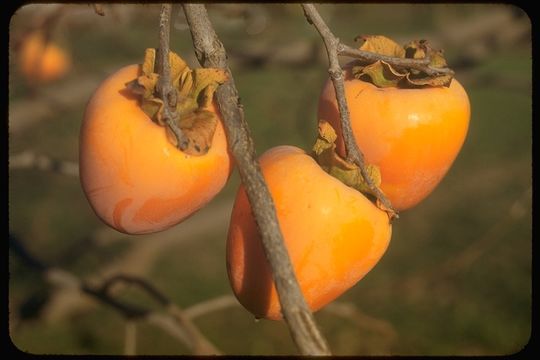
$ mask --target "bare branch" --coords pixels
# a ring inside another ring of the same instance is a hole
[[[184,315],[193,320],[197,317],[202,316],[209,313],[220,310],[230,307],[234,306],[238,306],[239,304],[235,297],[230,295],[225,295],[214,298],[197,303],[185,309],[184,310]]]
[[[10,249],[35,270],[39,271],[47,282],[52,286],[62,289],[74,291],[91,297],[111,307],[124,316],[129,321],[144,320],[158,326],[176,338],[179,333],[184,334],[181,340],[197,355],[218,355],[219,351],[204,336],[183,312],[152,285],[143,279],[124,275],[114,276],[98,285],[94,285],[86,281],[81,280],[76,276],[64,270],[52,267],[33,256],[18,238],[14,234],[9,234]],[[118,300],[110,293],[110,289],[113,284],[120,281],[136,284],[155,298],[165,307],[166,314],[161,314],[152,310]],[[162,321],[166,317],[169,321]],[[163,319],[158,321],[155,319]]]
[[[113,286],[117,283],[124,283],[138,286],[158,302],[161,306],[168,306],[170,302],[169,301],[164,294],[152,285],[142,278],[123,274],[118,274],[107,279],[101,286],[101,291],[104,293],[109,294]]]
[[[56,172],[62,174],[79,177],[79,172],[78,163],[70,161],[60,160],[43,155],[38,155],[31,151],[25,151],[9,157],[9,170],[20,169],[39,169],[39,170]]]
[[[364,328],[376,331],[389,340],[393,340],[397,337],[397,333],[393,326],[388,322],[368,315],[364,313],[356,306],[350,302],[338,302],[329,303],[323,310],[336,316],[353,321],[360,326]]]
[[[219,355],[220,353],[214,346],[214,345],[207,340],[193,323],[190,318],[185,315],[183,310],[182,310],[176,305],[171,302],[167,308],[167,312],[186,333],[189,340],[188,344],[195,355],[196,354],[212,354]]]
[[[337,37],[332,33],[316,9],[313,4],[302,4],[307,20],[309,23],[314,25],[324,42],[327,51],[329,63],[329,73],[335,90],[341,121],[343,135],[347,156],[347,160],[356,164],[359,166],[362,176],[373,193],[382,204],[388,213],[391,220],[398,217],[397,213],[393,208],[390,202],[380,189],[376,186],[368,173],[363,154],[359,149],[356,143],[353,132],[348,108],[345,95],[343,71],[339,64],[338,54],[340,47],[343,47]]]
[[[163,4],[161,8],[159,28],[159,50],[157,54],[157,62],[158,72],[160,75],[157,87],[160,97],[163,102],[163,119],[176,137],[177,145],[178,149],[185,150],[188,145],[187,139],[177,124],[178,115],[176,111],[177,97],[177,93],[171,84],[170,73],[169,54],[170,20],[172,4]]]
[[[323,308],[321,311],[353,321],[360,327],[378,332],[389,340],[393,340],[397,337],[397,333],[392,324],[384,320],[373,317],[362,312],[355,304],[348,302],[334,301]],[[210,314],[227,308],[239,306],[239,304],[235,297],[231,295],[224,295],[202,301],[184,309],[183,314],[192,320],[198,317]]]
[[[282,310],[283,315],[289,327],[292,337],[302,354],[317,355],[329,355],[328,345],[318,329],[314,319],[304,299],[295,276],[294,271],[281,234],[273,202],[257,161],[253,141],[249,133],[232,75],[227,65],[225,50],[210,21],[204,5],[196,4],[184,4],[183,7],[190,29],[197,58],[202,66],[226,69],[230,80],[215,91],[227,134],[228,143],[247,193],[255,219],[261,233],[264,250],[271,268]]]

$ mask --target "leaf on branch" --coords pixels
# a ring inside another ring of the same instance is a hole
[[[196,110],[196,111],[188,113],[181,117],[178,122],[179,127],[180,127],[187,139],[187,148],[183,151],[192,155],[199,155],[206,154],[210,147],[217,123],[217,118],[213,112],[206,110]],[[168,138],[176,144],[176,138],[170,128],[166,126]]]
[[[217,115],[209,109],[213,99],[214,93],[218,86],[226,82],[229,77],[224,69],[190,69],[186,62],[174,52],[169,52],[169,59],[171,82],[173,88],[176,92],[175,103],[175,111],[177,115],[177,125],[186,137],[188,145],[183,151],[190,155],[205,155],[210,148],[218,120]],[[125,84],[126,88],[139,97],[141,109],[156,123],[166,128],[167,137],[176,147],[176,137],[170,128],[166,126],[167,122],[164,116],[164,102],[160,97],[158,89],[160,78],[156,68],[156,49],[146,49],[144,60],[141,66],[142,74],[137,78]]]
[[[417,59],[421,59],[425,58],[426,54],[426,50],[427,41],[425,40],[413,40],[404,46],[405,52],[405,57],[408,58]]]
[[[424,76],[416,77],[410,73],[406,77],[407,84],[411,87],[440,87],[442,86],[446,87],[450,86],[453,76],[451,75],[429,76]]]
[[[396,66],[380,60],[369,62],[363,61],[357,62],[352,68],[353,76],[360,79],[369,81],[378,87],[392,87],[413,88],[449,86],[453,77],[451,74],[439,72],[431,73],[427,70],[422,70],[415,68],[408,68],[400,65],[398,70]],[[383,36],[377,35],[356,37],[365,41],[358,49],[375,53],[381,55],[394,57],[400,59],[413,59],[418,60],[429,59],[429,64],[426,64],[426,68],[432,70],[443,69],[447,68],[447,63],[442,50],[433,49],[426,40],[414,40],[402,47],[392,40]]]
[[[366,194],[373,194],[363,177],[359,168],[356,164],[350,163],[337,154],[335,142],[337,138],[336,132],[329,123],[322,120],[319,124],[319,135],[312,149],[312,155],[323,170],[338,179],[346,185]],[[379,168],[374,165],[367,165],[366,169],[374,184],[378,187],[381,182],[381,176]]]
[[[401,80],[408,74],[406,73],[401,73],[396,70],[389,64],[383,61],[376,61],[375,63],[365,66],[361,67],[361,69],[353,69],[353,73],[355,70],[358,78],[368,79],[374,84],[379,87],[396,87]]]
[[[367,51],[387,56],[402,58],[405,56],[405,52],[404,48],[391,39],[381,35],[366,35],[362,36],[357,36],[354,41],[358,41],[359,39],[364,40],[364,43],[360,46],[359,50]]]

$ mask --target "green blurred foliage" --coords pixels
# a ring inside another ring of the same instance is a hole
[[[489,48],[488,54],[455,72],[470,96],[472,115],[468,138],[456,162],[433,194],[420,205],[406,212],[394,224],[391,245],[380,263],[361,281],[338,301],[353,304],[363,316],[339,316],[324,309],[315,315],[335,355],[397,354],[404,355],[486,355],[515,353],[528,343],[531,332],[531,199],[532,157],[531,43],[526,40]],[[145,241],[160,241],[159,237],[150,238],[118,235],[119,240],[99,243],[87,241],[89,235],[103,227],[87,203],[76,178],[37,170],[20,169],[9,172],[9,225],[31,251],[50,264],[56,264],[82,277],[92,276]],[[119,67],[141,61],[145,48],[157,46],[158,5],[105,5],[106,17],[97,16],[88,5],[71,5],[54,30],[54,39],[71,52],[74,67],[66,77],[52,84],[31,87],[18,72],[16,47],[10,47],[10,107],[23,102],[29,106],[48,99],[83,78],[102,79]],[[264,64],[260,66],[244,66],[231,55],[231,66],[258,154],[279,144],[292,144],[308,150],[315,138],[317,98],[328,71],[324,56],[303,66]],[[25,302],[52,294],[43,280],[10,251],[10,337],[16,346],[29,353],[88,354],[122,354],[126,321],[111,308],[98,304],[52,320],[45,315],[49,308],[29,319],[19,316]],[[228,215],[239,181],[235,173],[226,188],[208,207],[164,234],[189,234],[195,225],[206,229],[168,246],[151,264],[145,277],[182,308],[231,292],[227,280],[224,257]],[[396,4],[380,5],[317,5],[336,35],[351,45],[358,34],[382,34],[404,41],[414,38],[439,39],[471,20],[480,22],[500,11],[520,15],[520,9],[501,5],[422,5]],[[250,32],[246,13],[227,12],[238,5],[209,6],[210,15],[226,48],[241,52],[257,46],[271,50],[296,41],[320,41],[316,32],[305,20],[299,5],[251,5],[266,22]],[[286,354],[297,353],[284,322],[257,321],[239,305],[199,317],[195,324],[224,354]],[[10,155],[27,150],[65,160],[78,160],[78,133],[87,97],[64,106],[9,137]],[[142,354],[189,354],[187,346],[145,323],[137,326],[137,353]],[[10,23],[10,44],[14,44],[35,21],[52,9],[51,5],[32,5],[19,9]],[[180,7],[175,5],[171,47],[195,65],[190,36]],[[443,42],[451,66],[467,55],[471,42],[453,43],[450,47]],[[153,306],[139,291],[126,292],[123,296],[137,303]]]

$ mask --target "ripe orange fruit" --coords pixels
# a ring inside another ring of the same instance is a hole
[[[227,149],[227,142],[220,115],[213,104],[208,110],[214,112],[219,118],[210,148],[206,154],[201,156],[191,156],[177,149],[167,138],[165,128],[158,125],[142,110],[136,97],[126,89],[126,83],[141,75],[141,65],[130,65],[121,69],[102,82],[88,102],[80,132],[80,177],[83,189],[93,209],[102,220],[119,231],[132,234],[150,233],[166,229],[178,223],[209,202],[226,184],[232,168],[232,162]]]
[[[366,275],[379,260],[387,248],[391,235],[391,226],[387,215],[359,192],[345,185],[322,170],[315,160],[300,149],[292,146],[280,146],[269,150],[260,157],[260,165],[274,202],[281,231],[302,292],[311,310],[315,311],[334,300]],[[252,214],[245,190],[241,185],[236,198],[231,217],[226,250],[228,276],[234,293],[243,306],[259,318],[280,319],[282,315],[270,268],[265,257],[260,235]]]
[[[387,196],[396,210],[403,210],[413,207],[429,195],[447,172],[458,154],[464,142],[468,129],[470,114],[470,106],[467,94],[458,81],[453,79],[449,87],[437,87],[408,89],[392,87],[379,88],[371,83],[354,78],[350,66],[345,68],[345,91],[353,132],[359,148],[365,156],[367,163],[377,165],[380,169],[382,178],[381,189]],[[324,86],[319,99],[318,112],[318,121],[328,121],[338,133],[337,148],[339,154],[345,157],[345,149],[342,138],[340,118],[332,82],[328,80]]]
[[[20,69],[23,75],[30,81],[34,81],[40,83],[50,82],[58,79],[65,75],[71,68],[71,60],[69,54],[63,49],[53,42],[46,42],[44,34],[40,31],[36,31],[26,36],[21,44],[20,53]]]

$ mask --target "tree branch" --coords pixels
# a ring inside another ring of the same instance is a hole
[[[170,73],[169,54],[170,20],[172,4],[163,4],[161,8],[159,28],[159,48],[157,54],[157,66],[160,77],[157,85],[157,89],[160,97],[163,102],[163,119],[174,135],[176,139],[178,149],[183,150],[187,148],[188,144],[187,140],[182,131],[177,124],[178,115],[176,111],[177,99],[177,91],[171,85]]]
[[[182,310],[173,303],[155,287],[144,279],[126,275],[117,275],[110,278],[97,285],[81,280],[74,275],[62,269],[56,268],[38,259],[31,254],[18,237],[10,233],[9,238],[10,249],[35,270],[41,273],[46,282],[53,286],[79,292],[113,308],[128,321],[142,320],[158,326],[172,336],[181,340],[197,355],[219,355],[220,353],[213,345],[198,329]],[[136,285],[156,299],[165,309],[166,313],[162,314],[150,309],[118,300],[111,293],[110,288],[117,282],[125,282]]]
[[[427,57],[420,59],[414,59],[394,57],[379,54],[363,50],[353,48],[342,43],[338,39],[338,44],[336,48],[338,55],[348,56],[367,61],[372,62],[380,60],[385,62],[397,68],[403,68],[420,70],[430,76],[447,74],[448,75],[453,75],[454,71],[449,68],[436,68],[429,66],[431,58]]]
[[[368,173],[363,154],[359,149],[354,138],[350,117],[345,95],[343,70],[340,68],[338,56],[339,52],[343,47],[338,38],[333,34],[316,9],[313,4],[302,4],[307,21],[316,28],[324,42],[327,51],[329,63],[329,73],[335,90],[341,121],[343,136],[346,149],[347,160],[354,163],[359,166],[362,176],[372,192],[383,205],[391,219],[398,217],[397,213],[393,208],[389,200],[379,188],[375,184]]]
[[[329,355],[328,345],[318,329],[314,319],[304,299],[295,276],[294,271],[281,234],[273,202],[257,161],[253,143],[239,100],[237,90],[231,73],[227,66],[225,49],[216,34],[203,4],[184,4],[183,8],[189,25],[197,58],[202,66],[226,69],[230,80],[215,91],[227,134],[228,143],[246,191],[255,219],[262,237],[262,241],[265,253],[271,268],[283,314],[294,341],[302,354],[319,355]]]
[[[189,318],[193,320],[197,317],[202,316],[209,313],[220,310],[230,307],[235,306],[239,306],[237,299],[231,295],[224,295],[197,303],[185,309],[184,310],[184,314]]]
[[[354,304],[350,302],[334,301],[323,308],[321,311],[350,320],[358,324],[358,326],[367,329],[378,332],[384,337],[388,339],[393,339],[397,337],[396,331],[390,323],[382,319],[376,318],[364,313]],[[198,317],[210,314],[214,312],[220,311],[230,307],[236,307],[240,305],[233,295],[222,295],[217,297],[202,301],[184,309],[184,315],[193,320]]]

